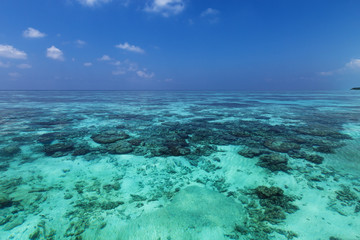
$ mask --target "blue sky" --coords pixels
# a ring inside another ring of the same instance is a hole
[[[323,90],[346,89],[360,85],[360,1],[340,0],[292,1],[238,0],[58,0],[1,0],[0,8],[0,89],[43,90],[47,89],[66,90],[246,90]]]

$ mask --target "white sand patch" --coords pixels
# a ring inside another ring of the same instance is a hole
[[[169,205],[162,209],[142,216],[119,230],[119,239],[123,240],[128,239],[146,240],[151,239],[172,239],[176,240],[191,239],[225,239],[224,234],[227,231],[231,231],[235,224],[241,224],[245,218],[245,213],[243,208],[237,203],[214,191],[209,190],[205,188],[196,186],[192,186],[184,189],[177,194]]]

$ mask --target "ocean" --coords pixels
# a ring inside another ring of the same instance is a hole
[[[360,238],[360,91],[308,92],[225,92],[165,91],[0,91],[0,239],[82,239],[189,240],[246,239],[355,240]]]

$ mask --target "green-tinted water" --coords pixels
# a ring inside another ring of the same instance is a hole
[[[280,93],[202,92],[46,92],[0,92],[0,239],[210,239],[360,239],[360,120],[360,95],[356,92]]]

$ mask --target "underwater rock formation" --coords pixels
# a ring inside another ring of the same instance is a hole
[[[123,140],[129,138],[129,134],[128,136],[125,132],[119,131],[114,131],[110,130],[97,134],[91,136],[91,137],[95,143],[104,144],[115,143],[116,141]]]
[[[118,141],[116,142],[111,144],[108,148],[110,152],[110,153],[117,154],[127,154],[132,152],[133,151],[133,147],[129,142],[125,141]]]
[[[359,189],[355,188],[351,188],[350,186],[340,185],[341,187],[342,188],[334,192],[335,198],[332,196],[328,204],[329,208],[343,216],[352,216],[350,215],[356,216],[359,214],[360,210],[360,194],[358,197],[357,193]]]
[[[82,156],[87,154],[91,152],[93,150],[87,145],[79,145],[81,146],[77,146],[74,151],[73,150],[72,156]]]
[[[306,160],[313,163],[317,164],[321,164],[323,162],[324,158],[321,156],[314,154],[306,154],[305,157]]]
[[[273,172],[280,171],[282,171],[287,172],[290,168],[287,166],[288,160],[286,157],[280,154],[276,153],[271,153],[273,154],[267,154],[260,156],[260,159],[258,163],[256,164],[264,168],[266,168]]]
[[[276,197],[283,196],[284,192],[281,188],[276,187],[272,186],[270,187],[262,186],[258,186],[255,190],[256,195],[261,199],[267,199],[272,197]]]
[[[260,204],[264,209],[264,219],[269,222],[276,223],[280,221],[285,219],[286,217],[285,213],[292,213],[298,210],[299,208],[291,203],[295,200],[291,197],[285,195],[283,190],[281,188],[272,186],[273,187],[259,186],[253,190],[259,199]]]
[[[9,207],[13,204],[12,200],[10,200],[9,196],[5,195],[7,194],[1,193],[0,194],[0,209],[7,207]]]
[[[267,140],[269,141],[265,141],[264,146],[273,151],[279,152],[286,153],[292,150],[298,150],[301,148],[299,144],[290,142],[285,142],[277,141],[271,140],[273,141]]]
[[[5,225],[3,229],[6,231],[8,231],[24,223],[25,220],[23,216],[19,216],[15,217],[11,222],[9,222]]]
[[[242,150],[238,152],[238,154],[247,158],[253,158],[261,155],[265,153],[269,153],[267,151],[255,148],[246,148],[242,149]]]
[[[357,204],[359,204],[356,207],[360,205],[360,198],[352,191],[351,192],[350,187],[344,186],[342,186],[342,189],[335,192],[336,194],[336,199],[342,202],[343,205],[349,206],[353,206]]]
[[[37,141],[40,143],[45,144],[51,144],[56,139],[58,134],[56,133],[44,133],[46,134],[42,134],[37,137]]]
[[[74,150],[74,146],[72,144],[68,143],[55,143],[57,144],[45,145],[43,149],[45,153],[46,156],[59,157],[64,156],[68,154],[73,150]]]
[[[21,152],[21,149],[16,145],[11,145],[7,146],[1,149],[1,151],[0,151],[3,156],[7,157],[11,157],[20,152]]]
[[[316,147],[315,147],[312,149],[316,152],[331,154],[335,153],[334,149],[329,146],[318,146]]]

